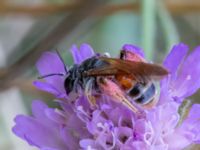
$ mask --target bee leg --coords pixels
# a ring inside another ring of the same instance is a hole
[[[80,87],[79,84],[79,79],[75,79],[74,83],[73,84],[73,90],[71,91],[76,91],[74,92],[78,93],[78,88]]]
[[[117,98],[118,98],[119,101],[125,106],[135,113],[138,113],[138,109],[126,98],[124,97],[126,96],[120,95],[119,96],[117,92],[115,96]]]
[[[94,96],[92,96],[92,92],[93,80],[91,79],[86,83],[85,90],[86,91],[84,91],[87,98],[91,106],[95,106],[96,104],[96,100]]]
[[[95,106],[96,105],[96,101],[95,97],[91,95],[87,95],[88,100],[91,106]]]
[[[121,103],[135,113],[139,112],[138,108],[137,108],[125,97],[124,93],[116,83],[115,83],[111,80],[103,78],[99,78],[98,83],[102,91],[109,96],[113,98],[113,100],[119,103]]]

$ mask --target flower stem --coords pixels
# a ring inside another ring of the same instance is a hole
[[[153,59],[153,54],[155,47],[155,24],[156,26],[155,19],[155,8],[156,4],[155,0],[142,0],[142,27],[142,44],[145,51],[146,57],[151,60]]]
[[[157,10],[158,18],[161,24],[161,28],[162,28],[164,33],[164,37],[166,41],[166,47],[165,52],[167,55],[168,51],[169,50],[170,50],[172,45],[174,45],[174,44],[179,42],[180,40],[179,35],[174,22],[170,14],[167,10],[162,1],[158,1],[158,8]]]

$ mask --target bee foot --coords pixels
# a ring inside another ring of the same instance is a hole
[[[138,113],[139,112],[137,108],[127,99],[124,97],[122,97],[122,104],[129,108],[129,109],[135,113]]]
[[[91,107],[92,108],[96,108],[97,106],[96,102],[96,98],[94,96],[90,95],[87,94],[86,96],[89,103]]]

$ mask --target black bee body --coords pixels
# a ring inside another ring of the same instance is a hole
[[[135,105],[131,101],[141,104],[146,107],[149,108],[156,104],[156,101],[154,101],[156,93],[156,88],[152,81],[156,79],[162,78],[168,74],[167,70],[161,66],[155,64],[147,63],[139,57],[137,53],[126,51],[122,51],[123,55],[121,54],[119,58],[109,58],[106,56],[94,56],[83,61],[82,63],[73,65],[69,70],[67,70],[62,57],[58,54],[64,66],[66,74],[67,75],[64,82],[64,87],[67,95],[69,95],[72,97],[77,97],[74,99],[72,98],[72,101],[76,100],[83,90],[85,96],[87,97],[91,105],[96,104],[96,99],[103,93],[111,97],[115,101],[124,105],[135,113],[139,111]],[[65,76],[65,74],[59,73],[52,73],[38,77],[41,79],[55,75],[60,76]],[[132,98],[127,100],[127,97]]]
[[[87,59],[80,64],[76,64],[71,67],[68,72],[68,75],[65,80],[64,85],[67,94],[68,94],[72,91],[76,91],[77,93],[78,88],[80,88],[85,89],[86,85],[90,82],[88,81],[93,82],[90,85],[91,87],[92,85],[95,90],[99,90],[98,86],[97,85],[96,78],[98,77],[90,76],[85,76],[84,73],[89,70],[91,69],[100,68],[107,64],[107,63],[97,58],[99,57],[95,56],[94,57]]]
[[[76,64],[71,67],[68,72],[68,75],[65,80],[64,85],[67,94],[68,94],[73,91],[78,92],[78,88],[82,88],[84,91],[88,84],[90,87],[90,89],[95,89],[96,93],[100,91],[97,81],[97,77],[100,77],[98,76],[85,76],[84,73],[92,69],[101,68],[107,65],[107,62],[104,61],[95,56],[96,57],[94,57],[87,59],[80,64]],[[155,85],[152,83],[145,83],[147,84],[141,83],[137,83],[128,91],[126,91],[128,95],[129,96],[136,102],[142,104],[149,103],[147,102],[152,101],[156,93]]]
[[[128,91],[128,95],[132,98],[133,98],[135,102],[142,104],[145,104],[151,101],[153,101],[154,97],[155,99],[156,92],[156,88],[154,83],[150,82],[145,84],[143,83],[139,83],[135,84],[133,88],[132,89]]]

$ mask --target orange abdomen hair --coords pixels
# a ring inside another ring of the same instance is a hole
[[[134,82],[134,77],[131,75],[116,75],[115,77],[118,83],[121,87],[122,89],[127,90],[131,89],[135,84],[137,82]]]

